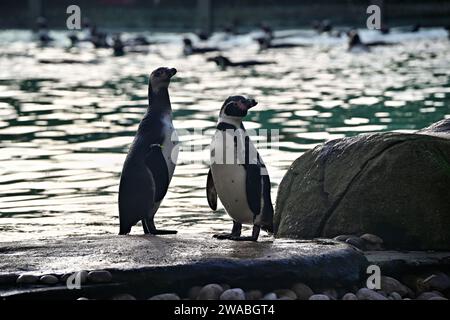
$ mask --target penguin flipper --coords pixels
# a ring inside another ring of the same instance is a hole
[[[274,211],[272,202],[271,197],[271,186],[270,179],[268,175],[264,175],[262,178],[262,188],[263,206],[261,212],[261,228],[269,233],[274,233],[274,228],[273,221]]]
[[[161,149],[161,145],[152,145],[147,153],[145,157],[145,163],[147,167],[151,172],[154,180],[155,186],[155,202],[159,202],[163,199],[167,192],[169,184],[169,175],[167,165]]]
[[[254,215],[255,221],[262,229],[270,233],[274,233],[273,220],[274,212],[271,197],[271,186],[269,177],[265,166],[260,159],[258,154],[258,165],[252,164],[246,165],[246,188],[248,204]]]
[[[247,164],[246,167],[246,193],[247,197],[248,205],[255,217],[260,214],[261,206],[261,171],[259,166],[255,164]]]
[[[215,187],[211,169],[209,169],[207,179],[206,190],[208,203],[211,209],[214,211],[217,209],[217,203],[218,195]]]

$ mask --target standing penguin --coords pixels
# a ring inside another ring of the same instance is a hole
[[[248,110],[257,104],[256,100],[246,98],[242,96],[231,96],[226,99],[220,111],[216,133],[210,146],[211,154],[210,168],[207,179],[207,197],[209,205],[213,210],[217,210],[217,197],[219,197],[227,212],[233,220],[233,227],[231,233],[214,235],[218,239],[227,239],[241,241],[257,241],[261,228],[268,232],[273,233],[273,208],[270,191],[270,179],[265,166],[255,147],[249,138],[241,121],[247,114]],[[253,224],[253,231],[251,236],[241,236],[242,224]]]
[[[166,193],[175,169],[178,153],[177,142],[178,138],[172,123],[172,112],[168,89],[170,79],[177,73],[176,69],[160,67],[152,72],[149,79],[148,92],[149,106],[138,128],[136,135],[125,160],[121,176],[119,190],[119,198],[120,234],[128,234],[137,222],[141,221],[146,234],[174,234],[178,231],[156,229],[154,222],[154,216],[160,205]]]

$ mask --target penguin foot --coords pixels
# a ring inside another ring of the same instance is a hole
[[[212,236],[214,237],[212,238],[215,238],[219,240],[225,240],[229,239],[235,235],[231,234],[216,234]]]
[[[168,230],[157,229],[153,230],[149,233],[156,235],[164,235],[173,234],[177,234],[178,231],[174,230]]]
[[[241,236],[241,224],[239,223],[234,222],[233,230],[231,234],[217,234],[213,236],[214,238],[222,240],[225,239],[235,241],[251,241],[256,242],[258,239],[260,231],[260,227],[258,225],[254,225],[253,228],[252,235],[250,236]]]
[[[233,236],[229,238],[229,240],[238,241],[252,241],[256,242],[258,238],[259,237],[247,236]]]
[[[250,236],[241,236],[230,234],[216,234],[212,237],[215,238],[219,240],[225,240],[242,241],[257,241],[258,237]]]

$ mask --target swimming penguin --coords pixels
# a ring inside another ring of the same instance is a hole
[[[278,49],[291,48],[302,47],[306,47],[311,46],[307,44],[295,43],[289,43],[283,42],[273,43],[274,39],[266,37],[262,37],[254,39],[258,42],[259,46],[259,50],[262,51],[268,49]]]
[[[354,51],[363,52],[368,52],[371,50],[370,49],[366,44],[362,42],[359,35],[356,31],[353,30],[348,33],[348,51],[356,52]]]
[[[349,41],[348,44],[348,51],[355,52],[368,52],[370,51],[370,47],[379,46],[388,46],[395,45],[397,44],[393,42],[377,41],[365,42],[363,43],[357,31],[356,30],[352,30],[348,32]]]
[[[37,18],[36,22],[37,28],[36,32],[37,34],[37,38],[39,41],[41,45],[46,46],[46,45],[55,40],[50,36],[49,32],[47,20],[46,18],[41,16]]]
[[[272,61],[266,61],[248,60],[236,62],[233,62],[225,56],[219,55],[220,56],[212,57],[208,58],[207,61],[216,62],[217,66],[224,70],[228,67],[249,67],[257,65],[262,65],[273,64],[276,62]]]
[[[142,221],[144,233],[159,234],[174,234],[178,231],[156,229],[154,222],[154,216],[160,205],[166,193],[175,169],[178,154],[177,135],[172,123],[172,113],[168,90],[170,79],[178,72],[173,68],[165,68],[161,67],[153,71],[150,76],[148,90],[149,106],[140,124],[125,161],[120,179],[119,198],[120,234],[128,234],[132,228],[138,221]]]
[[[187,56],[188,55],[197,54],[201,54],[210,52],[219,51],[219,48],[215,47],[195,47],[193,44],[192,40],[188,38],[184,38],[183,41],[184,45],[183,50],[183,54]]]
[[[125,55],[124,44],[121,39],[121,35],[119,34],[115,34],[113,37],[113,55],[116,56],[123,56]]]
[[[265,166],[255,147],[249,138],[241,121],[247,114],[248,110],[257,104],[256,100],[246,98],[242,96],[231,96],[225,100],[220,112],[216,133],[211,144],[211,163],[207,178],[207,197],[209,205],[213,210],[217,210],[217,198],[219,197],[227,213],[233,218],[233,227],[231,233],[214,235],[218,239],[227,239],[239,241],[257,241],[261,229],[273,233],[273,207],[270,192],[270,179]],[[252,236],[241,236],[242,224],[253,224]]]

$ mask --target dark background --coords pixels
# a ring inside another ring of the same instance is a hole
[[[329,19],[333,24],[360,27],[364,26],[367,18],[366,9],[370,4],[381,4],[383,9],[383,23],[391,26],[419,24],[423,26],[444,26],[450,24],[450,0],[409,0],[405,1],[397,0],[337,0],[333,1],[315,0],[210,0],[212,4],[211,13],[211,24],[217,29],[233,22],[237,22],[240,27],[244,29],[253,28],[257,23],[265,22],[276,28],[306,27],[310,26],[313,20]],[[77,1],[70,0],[0,0],[0,28],[29,28],[33,26],[37,15],[42,14],[48,18],[49,26],[54,29],[63,29],[67,18],[66,7],[74,3],[81,7],[82,17],[86,17],[100,26],[107,28],[162,30],[171,31],[192,30],[209,26],[206,16],[209,11],[205,6],[208,0],[84,0]]]

